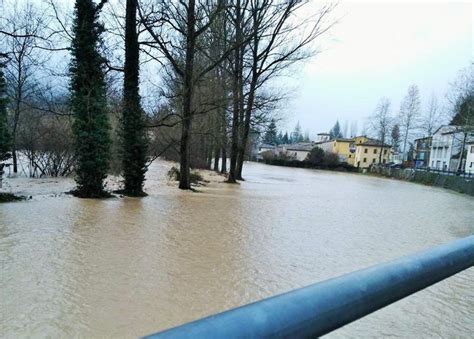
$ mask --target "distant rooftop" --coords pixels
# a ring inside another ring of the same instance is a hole
[[[277,146],[279,147],[287,149],[285,150],[302,151],[310,151],[315,147],[315,143],[300,143],[296,144],[284,144]]]
[[[359,144],[357,145],[372,146],[377,146],[384,147],[388,148],[392,146],[391,145],[382,143],[382,141],[375,139],[370,139],[366,141]]]

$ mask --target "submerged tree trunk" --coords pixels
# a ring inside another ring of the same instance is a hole
[[[74,123],[73,128],[76,139],[76,148],[77,164],[75,168],[77,188],[75,194],[80,197],[97,198],[108,195],[104,189],[104,183],[109,167],[111,141],[109,132],[110,126],[107,109],[105,76],[102,68],[103,64],[103,58],[100,54],[98,45],[102,28],[98,21],[97,11],[101,8],[90,0],[77,0],[75,4],[75,14],[73,30],[71,71],[71,105],[74,115]]]
[[[242,89],[238,87],[242,84],[241,78],[242,78],[241,60],[243,56],[241,54],[241,48],[236,48],[234,51],[233,70],[232,77],[232,90],[233,110],[231,136],[231,147],[230,164],[228,180],[229,183],[236,183],[237,177],[237,166],[239,147],[239,131],[240,129],[239,124],[241,101],[242,99],[240,95]],[[236,0],[236,19],[235,23],[236,35],[236,44],[239,45],[242,43],[242,17],[241,4],[240,0]]]
[[[192,121],[192,108],[193,86],[194,59],[196,38],[195,35],[195,0],[189,0],[187,11],[187,23],[186,46],[185,69],[184,75],[183,94],[184,95],[182,113],[183,117],[182,122],[180,152],[180,176],[179,189],[190,189],[190,137]]]
[[[218,172],[219,170],[220,151],[220,148],[218,144],[216,143],[214,150],[214,156],[213,171]]]
[[[222,148],[222,152],[221,169],[221,173],[223,173],[223,174],[227,172],[227,152],[225,144]]]
[[[232,118],[231,141],[231,145],[230,166],[228,180],[229,183],[236,183],[237,175],[236,170],[238,153],[239,125],[239,109],[238,70],[238,64],[236,61],[233,77],[233,114]],[[235,60],[239,59],[240,52],[236,48],[235,55]]]
[[[122,126],[122,143],[123,159],[122,159],[124,182],[124,193],[133,196],[140,196],[144,195],[143,188],[146,170],[146,153],[147,149],[143,115],[140,104],[139,87],[139,47],[136,21],[137,9],[137,0],[127,0],[126,7],[125,47],[124,88],[124,104],[121,122]]]

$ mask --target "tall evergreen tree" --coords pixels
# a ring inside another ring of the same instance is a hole
[[[283,138],[283,134],[282,131],[279,131],[277,138],[277,144],[282,144],[283,142],[282,143]]]
[[[272,119],[268,127],[264,137],[264,142],[270,144],[275,145],[277,142],[277,129],[276,124],[274,119]]]
[[[288,133],[286,130],[284,136],[283,134],[282,143],[284,144],[288,144],[290,140],[289,139]]]
[[[330,131],[329,133],[330,135],[330,139],[342,138],[343,137],[340,125],[338,121],[337,120],[335,124],[333,127]]]
[[[124,193],[133,196],[144,196],[143,187],[145,179],[147,155],[147,142],[144,127],[144,118],[140,103],[139,88],[139,48],[136,22],[137,8],[137,0],[126,0],[125,49],[124,86],[123,91],[124,101],[121,122],[122,152],[122,159],[124,182]]]
[[[71,80],[70,84],[71,94],[71,104],[74,116],[73,128],[76,140],[76,149],[77,163],[75,167],[77,188],[75,192],[75,196],[93,198],[102,197],[107,195],[104,189],[104,182],[109,167],[110,147],[111,142],[110,135],[110,125],[107,111],[106,90],[103,67],[104,61],[98,49],[101,40],[100,36],[104,29],[98,21],[98,16],[104,1],[97,5],[91,0],[76,0],[73,25],[72,58],[70,66]]]
[[[398,151],[400,144],[400,129],[398,124],[395,124],[392,129],[391,134],[392,146],[395,151]]]
[[[301,128],[299,121],[298,121],[293,132],[291,134],[291,138],[290,142],[293,143],[298,143],[303,141],[303,136]]]
[[[6,84],[3,69],[4,66],[0,59],[0,162],[6,160],[8,157],[9,152],[11,143],[11,139],[10,134],[8,129],[7,118],[7,105],[6,88]],[[0,172],[3,170],[0,168]]]

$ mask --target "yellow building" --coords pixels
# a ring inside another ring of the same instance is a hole
[[[389,159],[391,146],[386,144],[382,144],[382,142],[378,140],[372,139],[371,139],[364,136],[360,137],[354,137],[354,142],[350,148],[355,149],[354,154],[354,161],[353,165],[360,168],[367,168],[372,165],[381,163],[383,164],[387,163]]]
[[[351,165],[354,165],[354,152],[352,152],[350,147],[354,140],[352,139],[340,138],[330,140],[317,143],[316,147],[319,147],[326,152],[330,153],[334,153],[338,155],[341,162],[346,162]]]
[[[326,152],[338,154],[340,162],[345,162],[353,166],[361,168],[367,168],[372,164],[379,164],[380,152],[382,153],[381,164],[387,163],[389,159],[391,146],[386,144],[384,146],[379,140],[371,139],[365,136],[360,136],[349,139],[345,138],[339,138],[317,143],[316,146],[321,148]]]

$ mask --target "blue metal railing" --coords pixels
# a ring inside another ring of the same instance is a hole
[[[304,338],[321,336],[440,281],[468,268],[474,266],[474,236],[470,236],[420,253],[351,273],[230,310],[151,335],[145,338],[232,338],[291,337]]]

